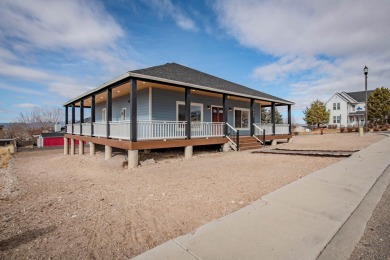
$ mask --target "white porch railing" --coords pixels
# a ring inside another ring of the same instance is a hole
[[[265,143],[265,133],[264,129],[261,128],[255,124],[253,124],[254,128],[254,133],[253,137],[259,141],[260,143],[264,145]]]
[[[126,120],[127,121],[111,121],[109,122],[110,128],[110,133],[109,137],[114,138],[129,140],[130,138],[130,121]]]
[[[107,128],[106,122],[94,122],[93,125],[93,130],[94,128],[93,134],[94,136],[101,137],[106,137],[107,135]]]
[[[220,136],[224,136],[224,127],[225,123],[221,122],[216,122],[218,123],[212,122],[195,122],[191,123],[191,137],[207,137]]]
[[[230,124],[226,123],[227,127],[227,133],[226,137],[229,141],[229,144],[232,149],[236,151],[238,151],[239,147],[238,148],[239,136],[239,131],[237,130],[233,127]],[[233,140],[235,137],[235,141]]]
[[[257,127],[261,129],[263,129],[264,132],[265,130],[265,135],[272,135],[273,133],[273,124],[263,124],[257,123],[253,124],[256,126],[255,128],[255,132]]]
[[[67,124],[66,127],[66,133],[71,134],[72,132],[72,124]]]
[[[82,124],[78,123],[76,123],[73,125],[74,129],[73,134],[81,135],[80,134],[80,125]]]
[[[275,134],[289,134],[289,124],[276,124],[275,127]],[[264,130],[265,130],[265,135],[272,135],[273,133],[273,124],[261,124],[257,123],[253,125],[257,126],[255,128],[255,132],[257,127],[258,127]]]
[[[264,133],[264,129],[261,128],[260,125],[258,125],[254,123],[253,126],[254,124],[254,135],[263,135]]]
[[[276,124],[275,130],[275,134],[289,134],[289,124]]]
[[[91,135],[91,123],[82,123],[82,135]]]
[[[163,139],[182,138],[186,138],[185,131],[186,122],[182,121],[138,121],[138,127],[137,138],[138,140],[155,139]]]

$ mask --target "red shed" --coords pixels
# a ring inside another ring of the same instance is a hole
[[[53,133],[43,133],[39,136],[38,141],[38,147],[46,147],[59,146],[63,146],[64,144],[64,133],[62,132],[55,132]],[[78,140],[75,140],[75,144],[78,144]],[[70,143],[70,138],[69,140],[69,145]]]

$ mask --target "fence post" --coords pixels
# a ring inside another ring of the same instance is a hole
[[[265,131],[267,130],[263,129],[263,144],[265,147]]]
[[[238,129],[236,134],[237,144],[237,151],[239,151],[239,131]]]

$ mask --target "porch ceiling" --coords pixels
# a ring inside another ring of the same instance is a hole
[[[175,87],[170,85],[162,84],[140,80],[137,80],[137,91],[144,89],[150,88],[155,88],[173,91],[184,93],[184,88],[180,87]],[[130,95],[130,87],[129,83],[124,83],[112,89],[112,98],[114,99],[126,95]],[[200,95],[213,97],[222,98],[223,94],[207,91],[196,89],[192,89],[192,94],[196,95]],[[107,101],[107,95],[106,91],[95,94],[95,103],[98,104]],[[232,95],[228,95],[227,98],[233,100],[243,101],[246,102],[250,102],[250,98],[239,97]],[[84,98],[84,107],[91,107],[91,96]],[[263,106],[270,106],[272,102],[261,100],[255,100],[255,103],[261,104]],[[80,106],[80,102],[76,102],[74,106],[78,107]]]
[[[162,89],[184,93],[184,88],[180,87],[176,87],[169,85],[165,84],[161,84],[153,82],[149,82],[146,80],[137,80],[137,91],[144,89],[151,88],[155,88]],[[128,82],[120,85],[112,89],[112,99],[127,95],[130,95],[130,85]],[[223,94],[202,90],[196,89],[192,89],[192,94],[213,97],[222,98]],[[95,103],[98,104],[107,101],[107,91],[99,92],[95,95]],[[228,99],[237,100],[246,102],[250,102],[250,98],[240,97],[233,95],[228,95]],[[256,99],[254,102],[263,106],[270,106],[272,102],[268,101],[260,100]],[[89,96],[84,99],[84,107],[91,107],[91,97]],[[75,107],[80,107],[80,101],[75,103]]]

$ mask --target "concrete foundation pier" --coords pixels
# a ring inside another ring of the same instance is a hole
[[[64,155],[68,155],[69,153],[69,149],[68,138],[65,138],[64,136]]]
[[[229,152],[231,149],[229,143],[226,143],[222,145],[222,151],[225,152]]]
[[[83,155],[84,153],[84,142],[80,140],[79,143],[79,155]]]
[[[272,140],[271,145],[272,146],[276,146],[277,144],[277,140]]]
[[[292,143],[293,142],[292,138],[289,138],[287,139],[288,143]]]
[[[91,142],[89,142],[90,154],[91,155],[95,155],[95,144]]]
[[[75,155],[75,140],[73,139],[71,139],[71,143],[70,152],[71,155]]]
[[[111,158],[112,156],[112,147],[105,145],[105,160],[107,160]]]
[[[139,162],[139,157],[138,150],[128,150],[128,169],[134,168],[138,166]]]
[[[193,146],[186,146],[185,149],[185,159],[190,159],[193,155]]]

